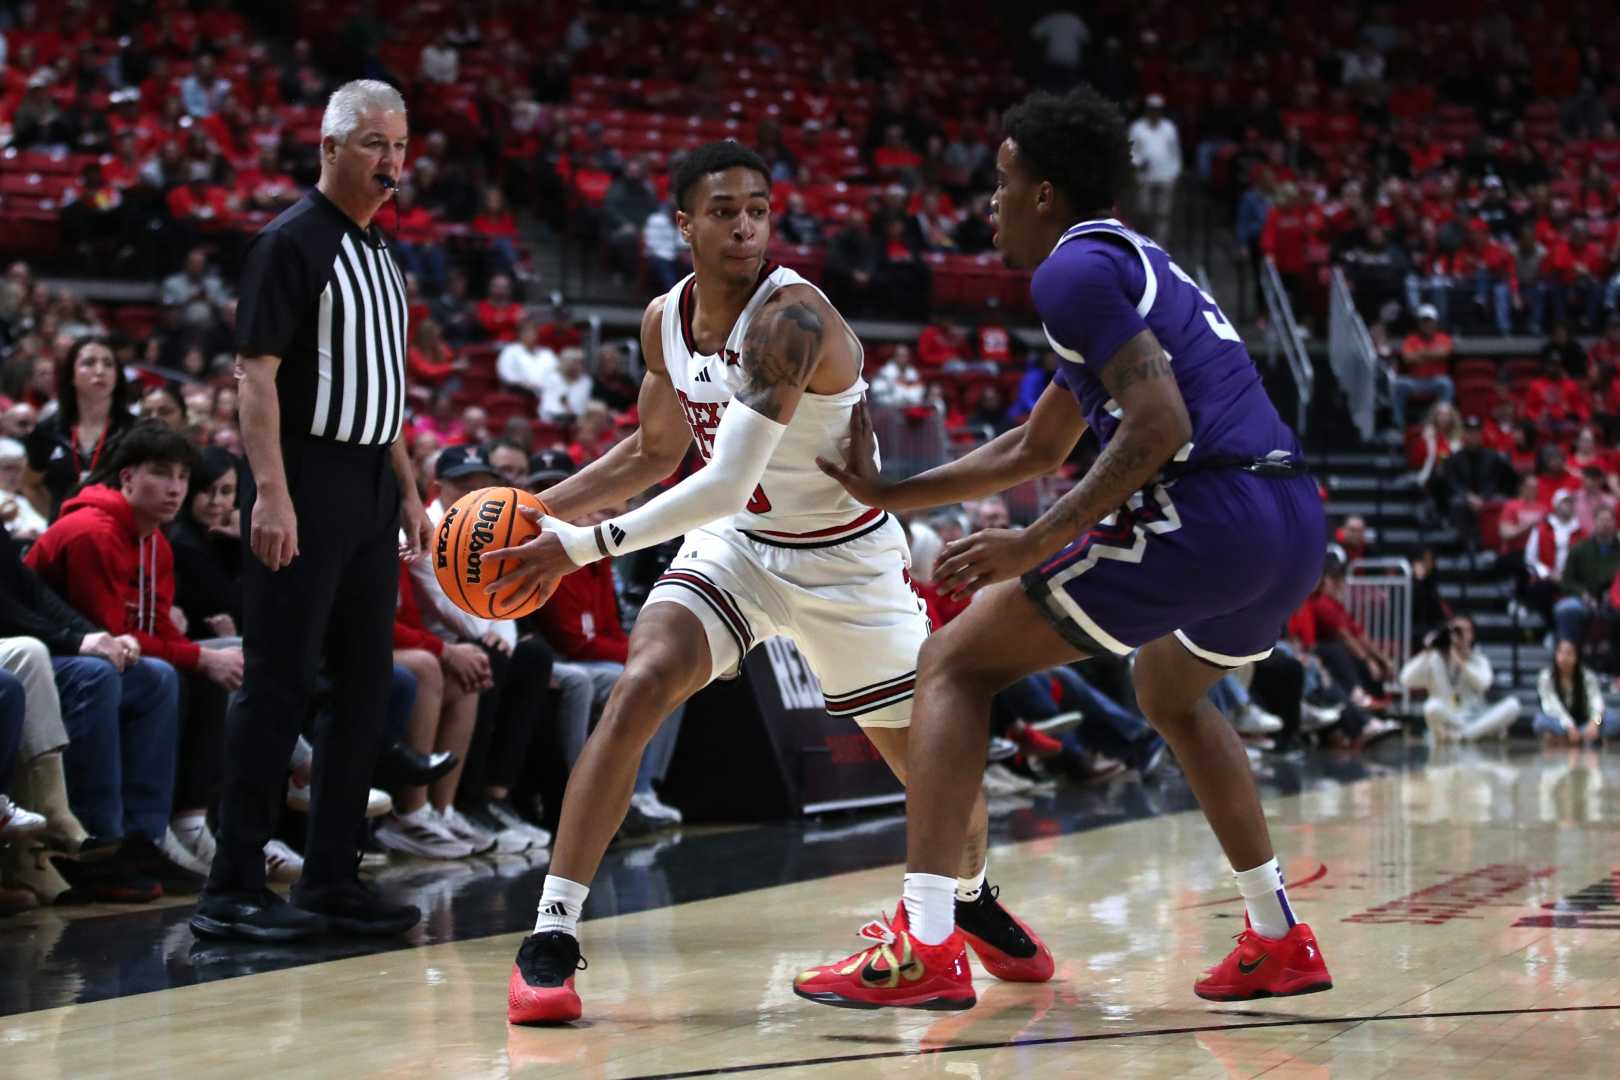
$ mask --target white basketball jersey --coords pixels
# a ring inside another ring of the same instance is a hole
[[[766,541],[787,546],[821,546],[851,537],[881,522],[882,512],[863,506],[816,467],[816,456],[842,462],[848,454],[850,413],[867,388],[859,376],[851,387],[837,395],[804,394],[746,509],[728,520],[734,527]],[[732,328],[720,355],[697,354],[690,326],[695,309],[695,276],[689,274],[668,293],[662,317],[662,347],[668,373],[688,419],[700,454],[706,463],[712,456],[714,433],[729,402],[745,381],[739,358],[751,320],[775,291],[787,285],[810,284],[793,270],[766,263],[755,292]]]

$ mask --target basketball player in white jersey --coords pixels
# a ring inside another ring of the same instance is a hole
[[[908,578],[909,554],[900,524],[884,511],[863,506],[817,468],[816,457],[844,460],[852,410],[864,393],[861,343],[821,292],[794,272],[765,260],[770,231],[769,170],[755,152],[729,140],[696,149],[672,177],[678,227],[692,250],[695,273],[647,306],[640,329],[647,370],[638,398],[640,429],[599,460],[545,493],[551,511],[538,538],[514,549],[484,553],[485,559],[512,558],[519,566],[501,581],[555,579],[585,564],[686,536],[669,570],[656,584],[633,628],[625,670],[570,777],[534,934],[522,945],[508,983],[510,1023],[567,1022],[583,1014],[573,975],[583,965],[575,929],[590,882],[629,805],[637,766],[648,741],[671,710],[714,679],[734,676],[751,646],[772,635],[788,635],[802,650],[824,688],[829,713],[857,722],[903,782],[917,653],[928,633],[927,618]],[[973,828],[961,854],[956,920],[989,973],[1015,981],[1045,981],[1054,970],[1051,954],[1035,934],[1003,909],[984,879],[987,818],[982,792],[974,788]],[[707,465],[635,510],[587,529],[568,524],[635,496],[675,471],[693,438]],[[880,972],[873,978],[898,981],[904,973]]]

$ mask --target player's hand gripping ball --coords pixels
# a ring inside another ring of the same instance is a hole
[[[558,579],[514,585],[510,590],[486,591],[510,568],[506,559],[487,566],[481,559],[482,551],[515,547],[537,536],[541,530],[518,512],[520,506],[528,506],[547,516],[551,511],[535,495],[514,487],[490,487],[468,493],[448,509],[439,527],[432,555],[436,577],[444,593],[462,610],[484,619],[517,619],[539,609],[554,593]]]

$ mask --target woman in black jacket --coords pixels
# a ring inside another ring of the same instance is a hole
[[[215,447],[203,450],[196,468],[192,470],[186,502],[166,533],[173,549],[176,582],[175,605],[186,614],[188,635],[197,640],[237,637],[241,627],[241,581],[242,559],[237,499],[239,462],[232,453]]]

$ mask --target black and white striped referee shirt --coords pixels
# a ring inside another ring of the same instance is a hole
[[[403,423],[408,319],[404,278],[375,222],[365,231],[314,188],[260,231],[248,246],[241,278],[236,325],[237,350],[245,357],[272,355],[280,358],[277,380],[283,438],[304,436],[360,445],[388,445],[399,435]]]

